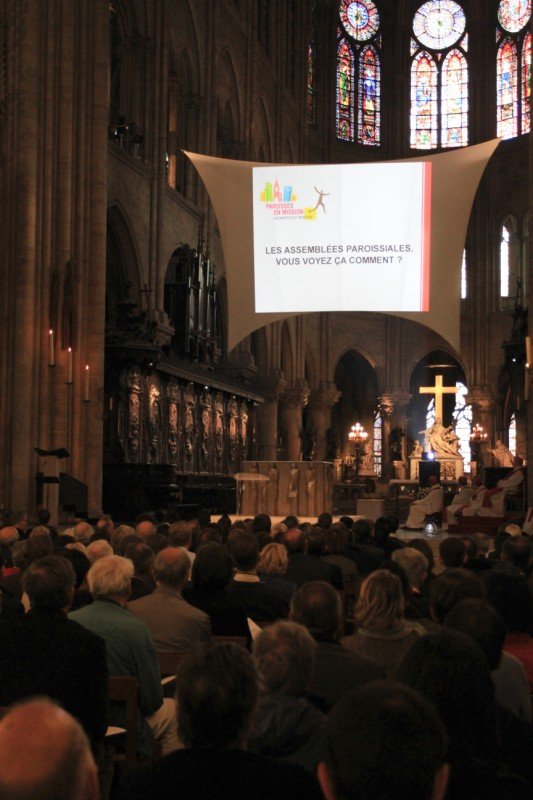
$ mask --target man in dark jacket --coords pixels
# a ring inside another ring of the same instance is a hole
[[[286,532],[283,540],[289,556],[289,563],[284,577],[300,586],[306,582],[320,580],[330,583],[333,587],[339,590],[343,589],[342,571],[339,567],[321,560],[320,556],[324,553],[325,545],[325,535],[322,527],[314,526],[306,536],[298,529],[293,529]]]

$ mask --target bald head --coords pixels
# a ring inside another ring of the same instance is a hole
[[[13,526],[8,526],[0,529],[0,546],[4,546],[11,547],[19,538],[19,534],[17,528]]]
[[[145,539],[149,536],[153,535],[156,531],[155,525],[151,521],[143,520],[137,524],[135,529],[135,533],[139,538]]]
[[[98,800],[98,786],[96,770],[87,739],[79,724],[66,712],[47,700],[33,700],[13,708],[0,722],[0,797],[4,800]]]
[[[301,530],[297,528],[292,528],[285,533],[283,537],[283,541],[289,554],[305,552],[305,537]]]
[[[166,586],[171,587],[178,590],[182,588],[188,578],[190,570],[190,559],[185,550],[174,547],[168,547],[160,551],[157,555],[153,563],[153,576],[157,583]]]

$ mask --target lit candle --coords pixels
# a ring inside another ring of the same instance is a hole
[[[48,366],[55,366],[55,358],[54,337],[54,333],[53,329],[49,329],[48,355]]]
[[[85,371],[84,394],[84,401],[88,402],[89,400],[89,390],[90,374],[89,365],[85,365]]]
[[[531,355],[531,337],[527,335],[525,340],[526,346],[526,363],[528,366],[532,366]]]
[[[72,349],[70,346],[68,349],[67,372],[67,383],[72,385],[73,381],[73,356]]]

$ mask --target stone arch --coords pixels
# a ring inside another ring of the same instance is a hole
[[[376,366],[358,347],[346,348],[337,360],[334,370],[334,381],[337,389],[340,393],[339,399],[332,409],[332,426],[335,432],[339,452],[345,455],[349,455],[349,445],[348,434],[352,425],[357,422],[361,423],[369,436],[369,442],[372,443],[373,424],[379,393],[379,382]]]
[[[129,295],[131,300],[141,306],[145,304],[140,293],[143,285],[142,271],[140,254],[135,235],[126,215],[120,204],[116,202],[108,208],[107,220],[106,291],[110,289],[114,294],[120,286],[125,291],[129,285]]]

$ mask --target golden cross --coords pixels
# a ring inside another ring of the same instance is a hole
[[[435,386],[431,387],[419,387],[419,393],[432,394],[435,396],[435,419],[440,418],[442,423],[443,408],[442,403],[443,394],[454,394],[458,392],[457,387],[447,387],[443,386],[443,375],[435,375]]]

